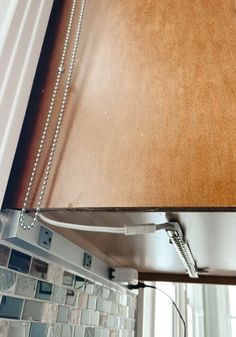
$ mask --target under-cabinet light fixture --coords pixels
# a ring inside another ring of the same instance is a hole
[[[198,278],[198,274],[195,261],[194,260],[193,256],[189,247],[187,243],[184,238],[180,225],[177,223],[170,223],[173,227],[174,228],[166,229],[166,231],[170,239],[170,241],[173,245],[183,264],[188,274],[191,278]]]
[[[39,218],[47,224],[68,229],[71,229],[89,232],[96,232],[117,234],[132,235],[137,235],[154,233],[159,230],[166,230],[172,244],[180,258],[188,274],[192,278],[198,278],[198,274],[195,262],[190,249],[187,243],[184,238],[183,232],[178,222],[168,222],[161,224],[156,224],[152,223],[150,224],[130,225],[126,225],[121,227],[109,226],[111,227],[103,226],[95,226],[75,224],[58,221],[51,219],[40,213]]]

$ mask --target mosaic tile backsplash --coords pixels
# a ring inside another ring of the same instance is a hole
[[[40,259],[0,244],[0,337],[134,337],[136,321],[136,295],[119,292],[100,284],[89,281],[80,276],[63,269],[61,266],[46,262]]]

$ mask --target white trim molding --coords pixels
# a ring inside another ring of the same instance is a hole
[[[0,34],[2,37],[0,49],[0,173],[0,208],[1,208],[15,153],[21,130],[32,86],[40,54],[53,3],[53,0],[10,0],[4,3],[4,12],[7,17],[3,18],[1,13]],[[9,6],[7,11],[5,6]]]

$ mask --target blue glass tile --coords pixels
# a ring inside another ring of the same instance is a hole
[[[64,325],[63,327],[62,325],[61,337],[71,337],[72,335],[72,327],[68,325]]]
[[[66,300],[66,304],[70,305],[74,305],[76,304],[77,296],[78,292],[71,289],[67,289]]]
[[[7,296],[3,296],[1,301],[0,310],[0,317],[5,318],[20,319],[23,304],[23,300],[21,299],[16,298]]]
[[[48,264],[42,261],[35,258],[33,258],[30,270],[30,274],[38,278],[46,279],[47,274],[48,270]]]
[[[36,294],[36,298],[50,301],[52,292],[52,284],[46,282],[40,281],[38,283]]]
[[[47,324],[39,323],[32,323],[31,326],[30,333],[29,337],[46,337],[47,335]]]
[[[80,290],[78,289],[83,289],[85,284],[85,279],[77,275],[75,277],[75,281],[74,288]]]
[[[5,269],[0,267],[0,291],[5,292],[9,292],[7,293],[13,292],[14,286],[15,288],[16,280],[16,273],[10,270]]]
[[[96,284],[95,283],[94,293],[95,295],[101,297],[102,295],[103,288],[102,285]]]
[[[30,324],[31,323],[13,321],[12,322],[8,322],[10,323],[9,326],[8,337],[27,337],[29,336]],[[1,334],[0,332],[0,336],[2,336]],[[1,329],[0,331],[1,333]],[[3,336],[5,336],[4,334]]]
[[[72,286],[73,286],[75,275],[71,273],[65,271],[63,275],[63,285]]]
[[[55,284],[53,288],[53,293],[52,298],[51,300],[60,304],[64,304],[66,299],[67,289],[65,288],[60,287],[56,285]]]
[[[91,295],[94,293],[95,288],[95,284],[94,284],[91,282],[86,282],[85,291],[87,293]]]
[[[35,293],[36,286],[37,280],[34,279],[30,277],[23,275],[18,275],[18,277],[16,287],[15,294],[19,295],[22,297],[34,297]]]
[[[23,320],[37,321],[41,321],[43,303],[29,300],[26,300],[25,303],[23,312],[22,317]]]
[[[95,329],[91,327],[87,327],[86,326],[85,331],[84,337],[94,337]]]
[[[114,302],[115,302],[116,295],[115,291],[111,290],[110,291],[109,296],[109,300],[110,300]]]
[[[84,337],[84,335],[85,327],[83,326],[75,326],[74,332],[74,336],[72,337]]]
[[[5,266],[6,268],[8,260],[10,251],[10,248],[7,247],[3,245],[0,245],[0,264],[1,266]]]
[[[67,323],[69,320],[70,307],[63,306],[59,306],[58,309],[57,322],[62,323]]]
[[[28,273],[31,260],[31,258],[30,256],[18,251],[14,250],[12,250],[8,267],[11,269],[24,273]]]

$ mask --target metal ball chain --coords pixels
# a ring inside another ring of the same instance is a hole
[[[57,122],[47,163],[38,200],[35,214],[32,223],[26,226],[24,216],[28,203],[29,198],[34,182],[36,172],[38,168],[39,160],[40,160],[52,115],[59,86],[62,75],[64,72],[64,64],[66,55],[68,50],[68,46],[72,28],[72,24],[74,19],[77,0],[73,0],[72,6],[69,19],[62,54],[58,70],[57,76],[52,95],[47,116],[44,127],[39,146],[33,167],[30,179],[28,185],[23,205],[19,219],[19,224],[24,230],[33,228],[37,222],[41,207],[42,200],[43,200],[50,172],[54,157],[62,123],[66,105],[74,67],[75,63],[83,20],[86,0],[81,0],[80,12],[76,30],[71,58],[63,95],[59,112]]]

